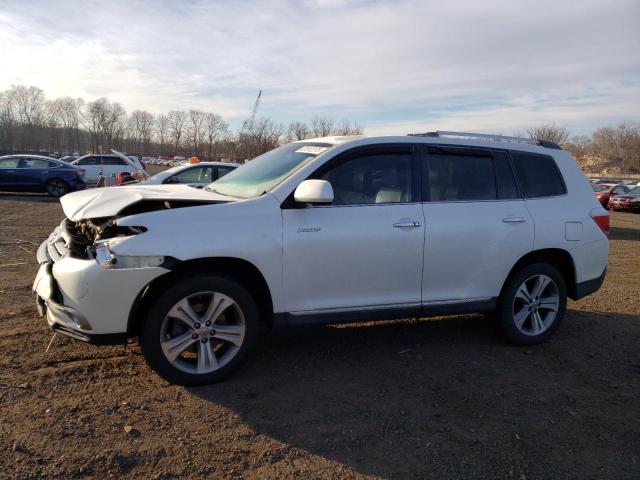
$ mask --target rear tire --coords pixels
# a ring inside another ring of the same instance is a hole
[[[504,335],[513,343],[517,345],[532,345],[542,343],[549,339],[559,327],[566,308],[567,291],[564,279],[556,268],[546,263],[536,263],[524,267],[510,278],[501,295],[496,313],[499,325]]]
[[[69,192],[69,187],[67,183],[59,179],[55,178],[51,179],[46,183],[45,188],[48,195],[54,198],[59,198]]]
[[[187,386],[203,385],[218,382],[240,367],[259,337],[261,323],[257,306],[253,298],[243,286],[225,277],[209,275],[199,275],[179,279],[166,290],[162,291],[152,304],[139,336],[139,342],[148,365],[163,378],[172,383]]]

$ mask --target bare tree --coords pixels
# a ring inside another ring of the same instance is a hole
[[[278,146],[285,130],[283,125],[274,123],[271,119],[262,118],[256,120],[249,126],[239,133],[237,145],[238,152],[237,153],[247,159],[253,158]]]
[[[310,126],[311,132],[313,135],[313,137],[323,137],[331,135],[333,128],[334,124],[334,120],[324,117],[320,117],[316,116],[311,119]]]
[[[559,145],[566,143],[569,137],[569,133],[567,129],[563,127],[557,126],[554,124],[543,124],[527,131],[528,135],[532,138],[553,142]]]
[[[620,170],[631,172],[640,172],[640,124],[632,123],[622,123],[616,128],[606,127],[597,129],[592,136],[593,144],[593,153],[597,156],[608,160],[609,164],[613,163],[619,165]]]
[[[187,116],[187,112],[178,110],[169,111],[167,118],[169,127],[169,138],[172,140],[174,155],[177,155],[179,147],[180,147],[185,131]]]
[[[360,135],[364,134],[364,127],[360,124],[356,122],[352,122],[348,120],[343,120],[333,131],[334,134],[339,136]]]
[[[61,150],[72,151],[81,151],[79,126],[80,125],[81,111],[84,103],[81,98],[63,97],[53,100],[50,104],[50,114],[57,119],[62,130],[61,135]]]
[[[13,152],[14,144],[14,113],[11,101],[12,101],[9,95],[5,93],[0,93],[0,148],[4,147],[8,150]]]
[[[14,85],[7,92],[14,113],[19,125],[19,140],[21,148],[26,148],[27,142],[34,142],[36,132],[38,127],[43,127],[46,120],[46,101],[44,93],[41,89],[33,86],[28,87],[20,85]]]
[[[148,154],[149,152],[149,146],[151,142],[153,130],[153,124],[154,120],[152,114],[143,110],[135,110],[130,116],[127,123],[130,139],[133,143],[134,149],[137,153]]]
[[[188,131],[192,150],[196,156],[200,156],[200,148],[203,142],[205,135],[205,113],[199,110],[191,109],[188,115]]]
[[[224,121],[220,115],[213,113],[206,113],[204,120],[206,136],[206,141],[208,150],[208,154],[207,156],[209,160],[214,160],[216,155],[216,148],[219,142],[228,132],[228,125]]]
[[[126,112],[122,106],[116,102],[112,103],[103,97],[88,103],[83,114],[85,122],[85,126],[91,135],[92,147],[94,151],[118,147],[121,140],[125,127]]]
[[[298,121],[292,121],[289,125],[287,130],[286,137],[286,141],[289,142],[303,140],[311,137],[311,131],[309,127],[306,123]]]
[[[155,127],[160,149],[160,153],[163,154],[166,152],[166,145],[169,135],[169,123],[167,115],[161,113],[157,118],[155,123]]]

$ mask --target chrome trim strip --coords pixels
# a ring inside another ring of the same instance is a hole
[[[288,313],[291,315],[302,316],[309,315],[322,314],[343,313],[356,312],[374,310],[379,310],[408,308],[424,306],[429,306],[452,305],[488,301],[495,297],[479,297],[477,298],[444,300],[440,300],[418,303],[394,304],[378,305],[354,307],[336,308],[312,310],[294,311]]]
[[[355,307],[336,308],[312,310],[296,311],[289,312],[290,315],[303,316],[308,315],[323,314],[340,313],[357,312],[373,310],[380,310],[417,307],[422,305],[419,303],[407,303],[405,304],[394,304],[378,305]]]
[[[439,300],[426,302],[422,302],[422,306],[431,306],[446,305],[450,305],[466,303],[470,303],[486,301],[490,300],[495,297],[479,297],[477,298],[460,299],[446,300]]]

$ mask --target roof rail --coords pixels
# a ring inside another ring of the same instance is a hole
[[[559,145],[553,142],[534,138],[516,137],[499,135],[463,132],[443,131],[434,131],[436,132],[416,133],[409,134],[409,136],[436,137],[461,137],[473,139],[480,139],[484,140],[508,142],[515,143],[522,143],[540,146],[547,148],[558,149],[562,149]]]

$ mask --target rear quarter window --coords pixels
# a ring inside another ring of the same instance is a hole
[[[523,192],[525,198],[538,198],[558,196],[567,193],[560,173],[553,157],[545,155],[541,155],[512,151],[511,153],[515,167]]]

